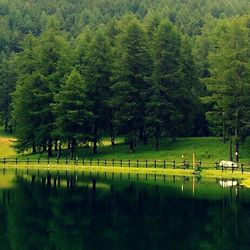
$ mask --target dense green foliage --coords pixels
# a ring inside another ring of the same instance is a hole
[[[239,153],[239,143],[248,136],[250,127],[249,106],[250,93],[249,80],[250,19],[247,14],[250,7],[249,1],[245,0],[216,1],[192,0],[184,1],[162,0],[104,0],[45,1],[0,0],[0,122],[7,131],[15,130],[18,138],[16,146],[19,151],[30,149],[48,152],[48,156],[52,155],[53,144],[59,158],[62,145],[67,143],[73,158],[77,144],[93,143],[93,152],[97,154],[97,145],[103,137],[109,135],[113,146],[116,135],[125,135],[130,151],[135,151],[138,139],[146,144],[149,137],[155,138],[155,148],[159,150],[161,138],[165,136],[175,138],[179,136],[201,136],[210,134],[223,135],[225,140],[234,138],[235,152]],[[231,157],[233,151],[230,146]]]

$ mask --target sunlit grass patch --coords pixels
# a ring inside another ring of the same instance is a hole
[[[14,151],[13,147],[11,147],[13,144],[15,140],[16,139],[11,137],[7,137],[3,136],[5,137],[0,136],[0,157],[7,157],[16,156],[16,152]]]
[[[249,178],[247,179],[246,179],[242,181],[242,185],[247,188],[250,188],[250,178]]]
[[[15,175],[5,174],[7,175],[1,176],[0,181],[0,189],[7,189],[13,187],[13,183],[15,178]]]

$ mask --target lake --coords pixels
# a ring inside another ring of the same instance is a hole
[[[111,173],[69,172],[71,171],[51,172],[33,170],[28,172],[24,170],[19,172],[7,170],[1,170],[0,177],[0,250],[46,250],[115,249],[203,249],[250,249],[250,190],[239,185],[239,180],[206,179],[195,176],[191,177],[163,176]]]

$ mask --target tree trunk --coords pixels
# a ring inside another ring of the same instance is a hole
[[[93,154],[97,154],[97,136],[98,130],[97,119],[95,119],[94,126],[94,130],[93,145]]]
[[[46,144],[45,142],[42,147],[42,151],[43,153],[47,151]]]
[[[159,129],[157,126],[155,133],[155,140],[156,138],[155,148],[158,152],[159,149],[159,145],[160,137],[159,133]]]
[[[12,123],[11,125],[10,123],[8,128],[10,133],[13,133],[13,128]]]
[[[36,152],[36,146],[35,141],[32,145],[32,154],[36,154],[37,150]]]
[[[115,147],[115,143],[114,128],[112,120],[110,123],[110,135],[111,145],[113,149]]]
[[[133,153],[134,151],[134,140],[131,138],[130,137],[129,146],[130,152]]]
[[[52,140],[50,137],[48,140],[48,157],[52,157]]]
[[[229,158],[231,162],[233,160],[232,149],[232,137],[230,134],[229,142],[230,140],[229,145]]]
[[[143,138],[143,144],[146,145],[147,145],[148,141],[147,134],[144,129]]]
[[[70,153],[70,158],[73,159],[74,158],[74,154],[75,150],[76,142],[75,138],[72,138],[71,142]]]
[[[237,138],[235,138],[235,158],[236,162],[239,162],[239,139]]]
[[[57,159],[60,159],[61,155],[61,140],[59,140],[59,148],[57,152]]]
[[[58,140],[56,138],[54,144],[54,149],[57,154],[58,148]]]
[[[159,137],[156,137],[156,142],[155,147],[158,152],[159,149]]]
[[[143,141],[144,137],[144,130],[142,127],[139,132],[139,141]]]
[[[4,124],[4,131],[7,132],[8,132],[8,119],[5,119]]]
[[[111,138],[111,144],[112,148],[115,148],[115,137],[113,135]]]
[[[227,142],[226,141],[226,134],[225,130],[226,132],[225,128],[225,124],[224,111],[223,114],[223,118],[222,116],[223,122],[223,143]]]
[[[239,162],[239,114],[237,109],[236,114],[236,118],[235,118],[236,120],[235,125],[236,123],[235,128],[235,158],[236,162]],[[239,97],[238,99],[238,104],[239,102]]]

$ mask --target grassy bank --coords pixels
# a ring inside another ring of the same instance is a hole
[[[82,171],[87,172],[98,173],[96,172],[102,173],[106,172],[107,173],[112,173],[116,174],[123,173],[138,174],[142,175],[149,174],[160,176],[166,175],[185,176],[195,176],[193,175],[209,178],[226,178],[230,179],[234,178],[243,179],[250,179],[250,173],[242,173],[239,171],[232,172],[228,171],[214,170],[203,170],[196,174],[192,169],[179,169],[147,168],[125,167],[116,167],[94,166],[96,167],[90,166],[79,166],[59,165],[61,166],[55,165],[39,165],[33,164],[27,165],[22,165],[0,165],[0,170],[6,172],[11,169],[16,171],[22,171],[26,172],[28,168],[28,170],[32,171],[37,170],[55,172],[62,172],[67,170],[69,172]]]
[[[221,138],[215,137],[203,137],[201,138],[179,138],[174,141],[169,138],[162,139],[159,150],[157,152],[154,148],[154,142],[151,140],[146,146],[139,142],[134,153],[130,153],[127,146],[122,138],[118,138],[117,144],[114,149],[110,145],[109,140],[105,140],[98,146],[98,155],[93,155],[91,146],[83,146],[78,148],[76,154],[81,160],[82,158],[89,159],[108,159],[121,160],[119,159],[128,160],[128,159],[135,160],[160,160],[173,161],[173,160],[181,162],[183,161],[182,154],[185,160],[192,163],[192,155],[195,154],[196,161],[208,162],[212,163],[223,160],[228,159],[229,142],[223,143]],[[24,152],[26,153],[18,156],[11,146],[13,144],[14,138],[5,134],[0,134],[0,158],[6,157],[35,158],[47,158],[47,154],[37,154],[33,155],[29,152]],[[245,142],[240,145],[240,161],[246,164],[250,164],[250,137]],[[62,153],[62,159],[67,158],[69,154],[68,150],[64,149]]]

